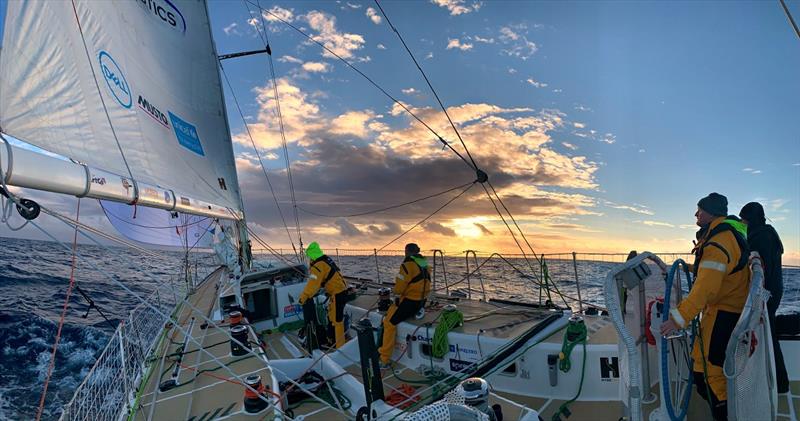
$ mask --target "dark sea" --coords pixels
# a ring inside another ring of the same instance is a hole
[[[61,245],[49,242],[0,238],[0,387],[0,420],[26,420],[35,418],[69,281],[71,253]],[[87,301],[76,291],[72,292],[42,419],[56,419],[105,346],[117,323],[126,317],[129,311],[141,301],[121,289],[114,279],[118,279],[140,296],[145,297],[158,285],[176,277],[181,271],[182,252],[160,252],[155,256],[124,248],[78,245],[77,284],[95,303],[107,317],[108,322],[94,309],[88,311]],[[512,259],[508,262],[491,260],[469,280],[472,296],[508,299],[532,302],[548,300],[547,294],[534,285],[533,278],[523,278],[509,263],[520,269],[526,267],[523,259]],[[397,256],[379,256],[376,263],[374,256],[336,256],[344,274],[388,281],[393,279],[402,258]],[[577,270],[583,300],[602,306],[602,280],[617,263],[578,261]],[[451,289],[467,290],[464,255],[437,260],[437,287],[443,287],[446,272],[448,284],[459,283]],[[573,260],[552,260],[547,263],[551,279],[564,296],[577,297]],[[800,312],[800,269],[784,269],[785,293],[780,312]],[[207,264],[200,267],[200,276],[211,271],[214,266]],[[557,294],[551,293],[550,299],[557,304],[565,303]],[[574,302],[566,299],[571,306],[577,308]]]

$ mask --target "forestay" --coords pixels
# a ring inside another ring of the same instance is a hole
[[[76,1],[9,1],[0,63],[0,128],[3,132],[44,149],[100,169],[141,182],[174,190],[175,210],[195,199],[236,211],[242,210],[238,184],[221,89],[217,59],[213,44],[205,2],[194,0]],[[100,177],[91,177],[91,183],[113,182]]]

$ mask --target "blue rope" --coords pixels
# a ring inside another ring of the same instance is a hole
[[[688,384],[683,397],[680,412],[676,415],[673,408],[669,385],[668,358],[669,351],[667,338],[661,336],[661,343],[662,350],[661,355],[662,387],[664,391],[664,398],[669,416],[672,421],[682,421],[686,416],[691,395],[693,380],[693,376],[689,375]],[[691,289],[691,279],[688,272],[688,267],[682,259],[678,259],[672,265],[668,273],[666,281],[666,288],[664,296],[664,305],[662,315],[662,322],[669,321],[669,316],[671,292],[677,269],[682,265],[686,273],[688,283]],[[694,334],[691,339],[690,348],[694,346]],[[691,366],[693,362],[690,357],[689,361]],[[694,320],[693,319],[692,324],[694,328]]]

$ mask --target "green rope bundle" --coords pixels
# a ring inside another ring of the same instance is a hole
[[[581,393],[584,380],[586,364],[586,345],[588,337],[587,328],[582,318],[578,316],[571,317],[564,334],[561,353],[559,355],[560,360],[559,365],[559,369],[563,372],[568,372],[571,367],[571,355],[573,348],[579,344],[583,345],[583,355],[580,381],[578,391],[574,397],[560,405],[556,412],[552,416],[551,421],[561,421],[561,415],[568,417],[572,414],[568,406],[577,400]]]
[[[573,348],[580,343],[585,343],[587,338],[587,329],[582,320],[579,322],[574,322],[571,320],[563,337],[562,350],[559,356],[559,367],[562,372],[568,372],[571,367],[571,358],[570,358]]]
[[[444,310],[441,314],[441,319],[436,328],[432,342],[432,355],[436,358],[443,358],[449,351],[448,333],[456,327],[463,325],[464,318],[462,313],[456,309]]]

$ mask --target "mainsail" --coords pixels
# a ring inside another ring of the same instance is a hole
[[[78,184],[50,190],[217,217],[241,217],[241,200],[220,81],[218,65],[205,2],[197,0],[162,0],[88,1],[63,1],[9,2],[0,61],[0,131],[48,151],[59,154],[85,165],[85,178],[79,170],[64,168],[75,177],[63,176],[60,184]],[[20,165],[30,157],[28,152],[13,148],[13,159],[0,160],[11,184],[25,177],[19,174]],[[23,187],[48,189],[47,182],[26,182]],[[0,150],[0,157],[10,153],[9,146]]]

